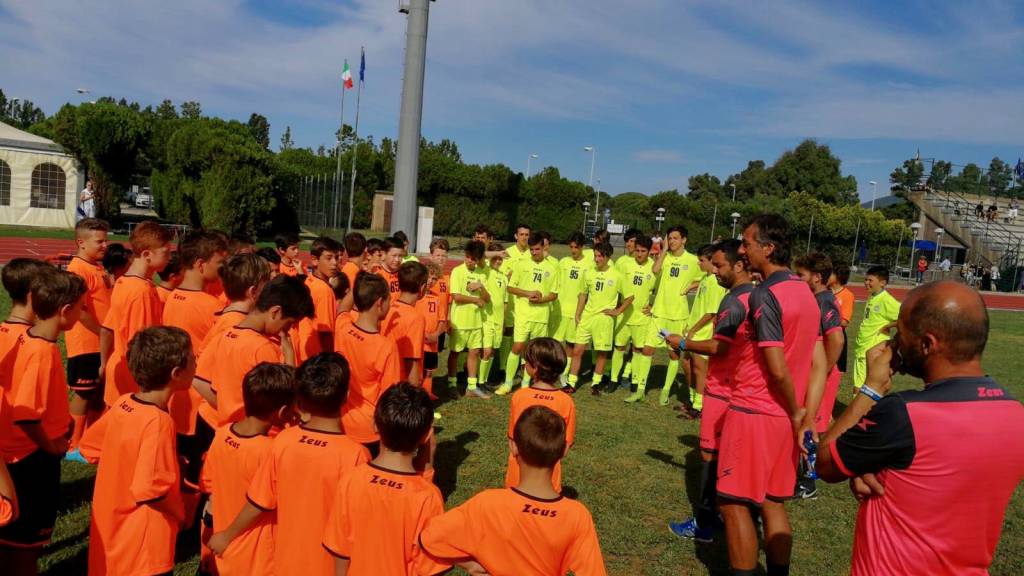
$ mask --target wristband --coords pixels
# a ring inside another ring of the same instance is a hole
[[[677,348],[677,352],[684,352],[686,349],[686,339],[682,338]]]
[[[876,391],[866,385],[861,385],[859,392],[860,393],[870,398],[876,402],[878,402],[882,399],[882,395]]]

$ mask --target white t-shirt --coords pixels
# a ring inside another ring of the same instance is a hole
[[[80,195],[80,209],[79,214],[80,218],[91,218],[95,217],[95,191],[88,188],[84,188]]]
[[[944,259],[940,264],[940,269],[945,272],[950,270],[951,264],[949,260],[950,259]]]

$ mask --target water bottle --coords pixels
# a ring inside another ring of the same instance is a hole
[[[818,476],[815,469],[816,467],[817,443],[815,442],[811,431],[805,431],[803,442],[807,452],[806,460],[807,466],[805,477],[812,480],[816,480]]]

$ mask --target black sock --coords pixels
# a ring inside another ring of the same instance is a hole
[[[778,565],[767,562],[767,576],[788,576],[790,569],[790,564],[782,565]]]
[[[741,569],[731,568],[733,576],[754,576],[757,572],[757,568],[749,569]]]
[[[697,509],[696,518],[698,527],[707,529],[711,528],[716,524],[717,518],[717,459],[706,462],[702,462],[701,473],[701,491]]]

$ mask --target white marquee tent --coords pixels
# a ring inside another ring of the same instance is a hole
[[[76,160],[53,141],[29,133],[0,122],[0,224],[64,228],[74,227],[79,192],[84,186],[84,176]]]

